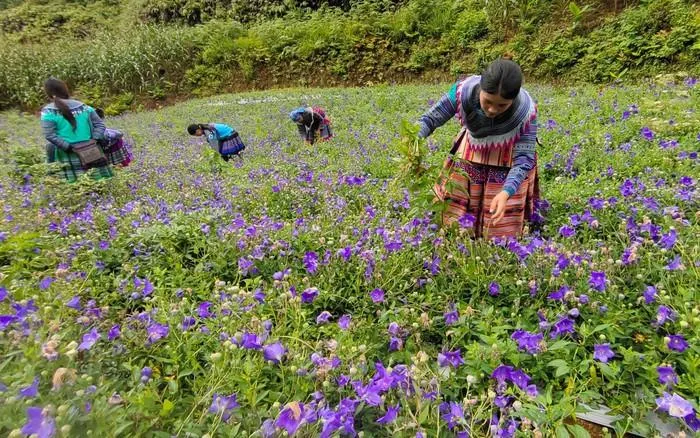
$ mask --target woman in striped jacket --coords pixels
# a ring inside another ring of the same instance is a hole
[[[471,76],[456,83],[419,121],[421,127],[420,136],[424,138],[456,115],[462,128],[445,163],[445,171],[435,187],[436,196],[447,203],[442,222],[448,225],[456,221],[463,227],[474,227],[475,236],[497,237],[518,236],[522,233],[525,221],[529,219],[534,210],[534,202],[539,196],[536,161],[537,129],[537,107],[530,95],[521,87],[523,78],[520,67],[510,59],[499,59],[492,63],[481,76]]]

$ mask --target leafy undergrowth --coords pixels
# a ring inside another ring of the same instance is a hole
[[[422,144],[403,120],[415,120],[449,85],[254,93],[192,101],[159,111],[110,118],[107,125],[127,132],[135,142],[135,162],[108,182],[63,184],[23,151],[44,152],[37,119],[7,113],[0,120],[5,135],[0,195],[3,214],[0,225],[0,434],[14,436],[32,433],[62,436],[274,436],[283,433],[311,436],[363,432],[365,436],[586,436],[584,429],[570,425],[575,412],[602,404],[613,410],[616,432],[650,432],[649,411],[683,430],[696,427],[700,374],[698,279],[698,167],[700,94],[691,79],[684,83],[595,88],[527,87],[540,103],[541,219],[521,241],[471,241],[467,229],[441,229],[434,221],[428,191],[459,127],[452,121]],[[224,163],[184,130],[189,123],[227,122],[239,130],[247,146],[241,160]],[[314,147],[303,146],[286,114],[292,107],[312,103],[328,108],[337,137]]]

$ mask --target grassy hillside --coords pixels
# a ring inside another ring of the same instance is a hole
[[[5,48],[0,64],[0,107],[19,106],[34,108],[43,101],[40,84],[49,74],[65,78],[83,98],[107,107],[112,114],[141,102],[159,102],[179,96],[204,95],[227,91],[295,85],[356,85],[453,78],[478,71],[488,62],[509,51],[531,77],[570,81],[603,82],[653,75],[660,72],[685,70],[688,74],[700,74],[700,6],[691,0],[599,1],[584,6],[561,0],[530,0],[522,3],[509,0],[409,0],[402,2],[269,2],[144,0],[80,2],[46,0],[41,2],[29,1],[0,11],[0,27]]]

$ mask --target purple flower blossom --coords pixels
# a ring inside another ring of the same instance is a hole
[[[303,260],[303,263],[305,268],[309,274],[315,274],[317,271],[319,263],[318,261],[318,257],[317,253],[313,251],[310,251],[305,253]]]
[[[655,301],[656,296],[657,292],[656,288],[653,286],[647,286],[643,294],[646,304],[650,304]]]
[[[95,327],[91,331],[83,336],[82,341],[78,348],[78,351],[82,351],[91,349],[95,343],[99,340],[101,336]]]
[[[213,395],[213,399],[208,411],[209,413],[217,415],[221,415],[223,421],[226,422],[229,420],[232,415],[232,410],[240,406],[237,400],[237,395],[233,394],[226,396],[216,393]]]
[[[141,377],[140,379],[142,383],[146,383],[151,379],[153,371],[151,367],[145,366],[147,367],[142,368],[141,373],[140,372]]]
[[[276,364],[280,363],[287,351],[285,347],[279,342],[274,342],[276,343],[265,345],[263,348],[263,355],[265,360],[271,361]]]
[[[500,365],[492,372],[491,377],[496,380],[499,384],[503,384],[511,378],[511,373],[513,372],[514,368],[510,366],[504,365]]]
[[[522,390],[526,390],[532,378],[521,370],[517,369],[512,369],[509,375],[509,379],[517,386]]]
[[[675,320],[678,314],[670,308],[662,304],[657,310],[655,325],[660,326],[664,325],[666,322]]]
[[[329,319],[332,317],[331,313],[327,311],[323,311],[317,316],[316,321],[317,324],[323,324],[328,323]]]
[[[261,341],[262,342],[256,334],[248,332],[243,333],[239,346],[240,345],[243,349],[260,350],[262,347]]]
[[[669,349],[678,352],[683,352],[687,349],[689,345],[682,335],[669,335],[669,341],[667,345]]]
[[[676,243],[677,237],[677,233],[673,228],[667,234],[663,234],[658,242],[659,246],[668,250],[672,249]]]
[[[390,338],[389,347],[389,351],[398,351],[402,349],[403,347],[403,340],[400,338],[396,337],[392,337]]]
[[[609,342],[604,344],[596,344],[594,347],[594,356],[593,354],[594,359],[604,363],[606,363],[615,356],[615,354],[610,347]]]
[[[49,288],[50,286],[54,281],[55,280],[51,277],[45,277],[40,281],[39,286],[40,290],[45,290]]]
[[[192,327],[196,324],[196,320],[194,317],[190,316],[184,316],[181,325],[181,329],[182,331],[186,331]]]
[[[535,354],[541,351],[541,343],[543,339],[543,335],[540,333],[531,333],[521,329],[514,332],[510,337],[518,343],[518,347],[521,351],[525,351],[531,354]]]
[[[39,438],[50,438],[55,436],[56,430],[55,420],[47,414],[45,414],[43,409],[39,407],[29,407],[27,410],[27,421],[21,430],[21,433],[27,436],[35,435]]]
[[[312,303],[318,295],[319,294],[319,290],[315,287],[311,287],[303,291],[301,295],[301,299],[302,303]]]
[[[548,295],[548,299],[555,301],[559,301],[563,300],[566,294],[571,289],[567,286],[561,286],[557,291],[553,292]]]
[[[370,292],[370,297],[374,303],[378,304],[384,302],[385,298],[385,295],[383,290],[379,288],[376,288]]]
[[[389,406],[385,415],[379,418],[376,422],[384,425],[389,424],[395,421],[397,417],[399,410],[399,403],[394,406]]]
[[[65,304],[67,308],[68,307],[76,310],[80,310],[81,309],[80,298],[79,296],[74,296]]]
[[[338,321],[338,325],[341,330],[345,330],[349,329],[350,324],[351,320],[351,316],[346,314],[346,315],[341,316]]]
[[[441,418],[448,424],[448,428],[451,430],[464,419],[464,414],[462,406],[456,402],[444,402],[439,405],[439,410],[441,414]]]
[[[8,298],[9,294],[6,288],[1,286],[0,287],[0,302],[4,301]]]
[[[212,304],[211,302],[206,301],[201,303],[200,303],[198,307],[198,316],[203,319],[207,318],[211,318],[215,315],[210,311]]]
[[[450,308],[447,312],[444,313],[444,318],[445,324],[449,326],[452,325],[456,324],[459,320],[459,313],[455,307],[453,303],[452,305],[451,303]]]
[[[275,422],[275,426],[286,430],[289,436],[293,436],[303,421],[305,416],[305,407],[303,403],[295,402],[291,402],[285,406],[285,407],[280,413]]]
[[[19,396],[20,396],[24,398],[34,398],[38,396],[38,392],[39,378],[35,377],[31,385],[28,386],[19,390]]]
[[[445,367],[450,366],[456,368],[465,363],[461,355],[460,349],[458,349],[452,352],[448,351],[444,351],[438,354],[438,365],[441,367]]]
[[[462,228],[473,228],[476,222],[476,217],[472,215],[467,213],[458,218],[458,223],[461,229]]]
[[[565,238],[569,238],[575,235],[575,230],[574,228],[567,225],[563,225],[565,226],[560,227],[559,232],[560,235]]]
[[[659,382],[669,388],[678,383],[678,377],[674,370],[671,366],[657,366],[658,378]]]
[[[574,327],[574,321],[567,316],[563,317],[553,325],[553,329],[550,334],[550,338],[554,339],[565,334],[572,334],[575,332]]]
[[[499,295],[501,291],[501,286],[496,282],[491,282],[489,285],[488,290],[489,294],[494,297]]]
[[[679,255],[675,255],[675,257],[666,265],[665,269],[670,271],[681,270],[685,269],[684,265],[682,264],[681,259]]]
[[[169,334],[169,325],[164,325],[157,323],[153,323],[146,328],[147,336],[147,343],[148,345],[152,344],[165,337]]]
[[[692,404],[674,392],[673,395],[664,392],[662,398],[657,398],[656,401],[657,407],[662,411],[666,412],[671,416],[679,418],[683,418],[694,413],[694,410]]]
[[[606,287],[606,274],[601,271],[591,271],[588,283],[590,287],[594,290],[601,292],[605,291]]]
[[[647,127],[643,127],[640,132],[641,136],[645,139],[649,141],[651,141],[654,137],[654,133],[651,129]]]

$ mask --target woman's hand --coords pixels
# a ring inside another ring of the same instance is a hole
[[[491,220],[491,224],[496,225],[504,215],[506,208],[507,201],[510,196],[507,191],[502,191],[494,197],[492,201],[488,212],[492,214]]]

